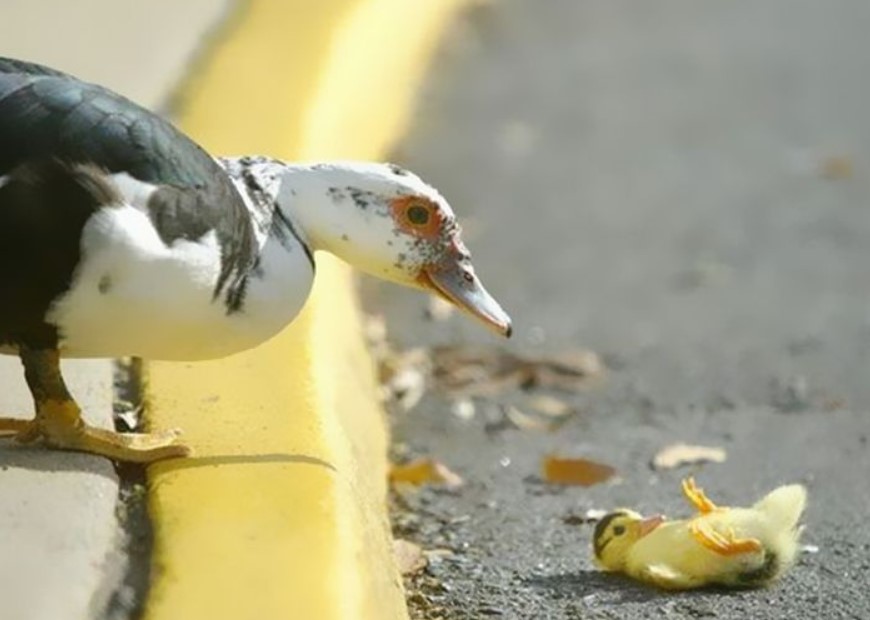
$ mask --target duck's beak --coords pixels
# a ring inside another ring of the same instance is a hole
[[[642,538],[651,532],[659,526],[665,521],[665,517],[660,514],[645,518],[639,522],[638,527],[639,538]]]
[[[458,253],[451,252],[437,262],[424,266],[418,278],[418,283],[423,287],[438,294],[452,304],[476,317],[499,334],[509,338],[513,330],[510,318],[497,302],[485,289],[469,264],[467,258]]]

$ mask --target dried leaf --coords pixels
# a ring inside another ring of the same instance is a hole
[[[528,406],[538,412],[546,416],[553,418],[559,418],[574,413],[575,409],[570,405],[564,401],[550,396],[540,395],[526,400]]]
[[[424,375],[418,370],[413,368],[406,368],[394,376],[388,383],[389,395],[394,400],[406,411],[412,409],[422,398],[426,390],[426,383]]]
[[[448,557],[452,557],[456,555],[454,551],[450,549],[444,548],[435,548],[437,549],[426,550],[423,552],[427,560],[439,559]]]
[[[605,366],[599,355],[594,352],[586,350],[577,350],[557,354],[548,360],[544,360],[556,370],[568,375],[586,378],[602,375],[605,370]]]
[[[428,458],[422,458],[403,465],[393,465],[390,472],[389,477],[391,483],[406,483],[416,485],[431,483],[441,483],[450,488],[459,488],[465,483],[460,476],[438,461]]]
[[[394,539],[393,544],[393,549],[399,570],[402,575],[409,575],[417,573],[425,568],[428,564],[428,560],[421,547],[409,541],[402,539]]]
[[[397,374],[410,369],[415,370],[423,374],[427,374],[431,368],[431,361],[429,351],[423,348],[414,348],[398,353],[392,352],[387,356],[381,360],[381,364],[380,373],[382,381],[388,381]]]
[[[543,460],[543,470],[544,480],[549,483],[570,485],[591,486],[609,480],[617,471],[609,465],[581,458],[563,458],[550,455]]]
[[[822,162],[821,173],[824,178],[831,180],[843,180],[852,178],[853,174],[853,164],[852,159],[848,156],[843,155],[839,156],[829,156]]]
[[[414,407],[425,394],[427,387],[427,379],[430,373],[431,363],[428,351],[422,348],[416,348],[399,353],[391,352],[381,358],[379,370],[381,383],[385,389],[385,400],[397,402],[406,411]]]
[[[443,390],[468,396],[492,396],[511,389],[519,388],[550,387],[572,391],[584,388],[590,381],[604,374],[604,366],[597,354],[587,351],[575,351],[547,357],[523,357],[503,350],[458,346],[437,348],[432,351],[433,376]]]
[[[848,403],[845,398],[839,397],[833,397],[828,399],[823,403],[823,407],[824,411],[829,412],[841,410],[848,408]]]
[[[546,431],[551,430],[552,424],[548,421],[542,420],[529,415],[525,413],[513,406],[508,405],[504,408],[504,412],[507,418],[518,428],[524,430]]]
[[[672,469],[680,466],[706,462],[722,463],[726,460],[727,454],[724,448],[686,444],[682,443],[675,443],[664,448],[657,453],[653,459],[652,464],[655,469]]]

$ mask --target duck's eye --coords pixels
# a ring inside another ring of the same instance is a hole
[[[449,228],[443,226],[444,215],[436,203],[423,196],[413,195],[401,195],[388,202],[393,222],[399,230],[416,238],[434,241],[447,235]]]
[[[414,225],[421,226],[428,224],[430,216],[429,209],[418,204],[414,204],[408,208],[407,213],[408,221]]]
[[[615,536],[619,536],[625,533],[625,526],[621,525],[617,525],[613,527],[613,532]]]

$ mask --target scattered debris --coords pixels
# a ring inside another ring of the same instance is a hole
[[[566,515],[561,520],[567,525],[575,526],[595,523],[608,513],[606,510],[600,509],[588,509],[583,515],[574,513]]]
[[[829,180],[844,180],[852,178],[854,173],[853,160],[847,155],[838,155],[836,156],[829,156],[822,161],[820,173],[823,177]]]
[[[720,284],[728,280],[733,275],[733,268],[723,261],[709,260],[700,260],[678,275],[677,282],[679,288],[685,290],[692,290],[716,284]]]
[[[390,483],[405,483],[419,486],[428,483],[442,483],[448,488],[455,489],[461,487],[464,483],[462,478],[442,463],[430,458],[422,458],[403,465],[393,465],[389,474]]]
[[[427,307],[426,314],[427,318],[435,322],[442,322],[447,320],[455,312],[455,307],[443,298],[435,296],[430,296]]]
[[[504,419],[513,427],[524,430],[552,432],[557,430],[578,410],[569,404],[557,398],[542,395],[527,399],[516,405],[508,404],[499,406]],[[504,428],[504,424],[498,428]]]
[[[547,431],[552,429],[552,425],[551,421],[538,418],[527,414],[516,407],[511,405],[504,406],[504,414],[510,422],[518,428],[522,430]]]
[[[588,509],[585,514],[585,517],[589,520],[597,522],[607,514],[607,511],[603,509]]]
[[[843,410],[848,408],[848,402],[845,398],[841,397],[830,397],[823,403],[823,407],[824,411],[829,412]]]
[[[114,418],[116,425],[121,425],[120,431],[124,432],[136,432],[141,430],[141,424],[143,407],[134,405],[125,401],[116,401],[114,404]]]
[[[809,544],[805,544],[801,546],[801,552],[808,554],[815,554],[819,552],[819,548],[817,545]]]
[[[557,398],[544,395],[538,395],[531,398],[527,401],[528,406],[540,413],[551,418],[560,418],[572,414],[576,411],[571,405]]]
[[[437,548],[435,549],[425,550],[424,553],[427,559],[431,560],[439,558],[445,558],[452,557],[456,555],[454,551],[450,549],[444,548]],[[460,521],[455,520],[451,523],[462,522],[469,519],[464,519]]]
[[[611,478],[617,472],[614,468],[605,464],[582,458],[566,458],[549,455],[543,459],[543,477],[546,482],[554,484],[586,486],[590,486],[601,483]]]
[[[784,379],[780,377],[775,377],[770,381],[771,397],[771,404],[779,411],[785,413],[795,413],[807,410],[811,404],[807,378],[802,375],[796,375]]]
[[[387,385],[388,391],[388,397],[399,404],[403,410],[408,411],[419,403],[426,391],[426,383],[424,375],[415,369],[405,369],[393,376]]]
[[[451,406],[451,412],[458,418],[465,421],[469,421],[475,416],[476,410],[473,400],[469,398],[463,398],[453,402]]]
[[[722,463],[726,460],[727,454],[724,448],[676,443],[665,447],[656,454],[652,461],[652,467],[657,470],[672,469],[682,466],[706,462]]]
[[[383,315],[366,315],[363,327],[364,335],[372,353],[375,359],[381,360],[388,354],[389,348],[386,321]]]
[[[400,573],[403,575],[411,575],[417,573],[426,568],[428,561],[427,555],[423,551],[421,547],[412,542],[402,539],[394,539],[393,544],[393,549]]]
[[[398,404],[405,411],[412,409],[420,400],[426,392],[427,384],[427,377],[430,373],[431,363],[427,350],[422,348],[413,348],[399,354],[388,354],[381,357],[380,372],[380,379],[385,391],[385,398]]]
[[[525,357],[505,351],[462,346],[446,346],[432,349],[433,377],[439,387],[449,392],[466,396],[492,396],[512,388],[529,389],[539,387],[548,387],[570,391],[582,390],[592,380],[604,375],[604,365],[598,355],[590,351],[581,350],[551,356]]]
[[[477,408],[471,398],[492,398],[518,390],[527,392],[535,388],[547,388],[571,392],[581,391],[605,374],[605,365],[596,353],[586,350],[569,351],[554,355],[526,357],[500,349],[469,346],[444,346],[432,348],[414,348],[400,352],[392,350],[386,340],[386,327],[381,316],[371,316],[367,321],[366,330],[372,351],[379,364],[379,377],[385,401],[396,403],[404,412],[412,409],[432,386],[441,391],[454,401],[450,411],[463,420],[473,419]],[[518,428],[552,431],[576,411],[573,406],[551,395],[536,394],[522,402],[502,405],[501,416]],[[545,421],[535,418],[536,413],[550,419]],[[500,427],[509,428],[508,422],[502,422]]]
[[[826,155],[814,149],[797,149],[788,154],[790,168],[796,173],[811,176],[819,176],[830,181],[845,180],[853,178],[855,171],[853,158],[847,154],[836,155],[832,154]]]

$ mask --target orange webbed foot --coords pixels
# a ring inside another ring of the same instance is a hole
[[[690,476],[682,481],[681,486],[684,495],[691,505],[701,514],[708,514],[721,508],[708,498],[702,489],[697,486],[693,477]]]
[[[733,530],[729,528],[724,534],[713,529],[702,521],[695,521],[689,525],[692,536],[704,547],[720,555],[727,556],[732,556],[747,553],[753,553],[761,550],[762,546],[759,540],[754,538],[738,538]]]

